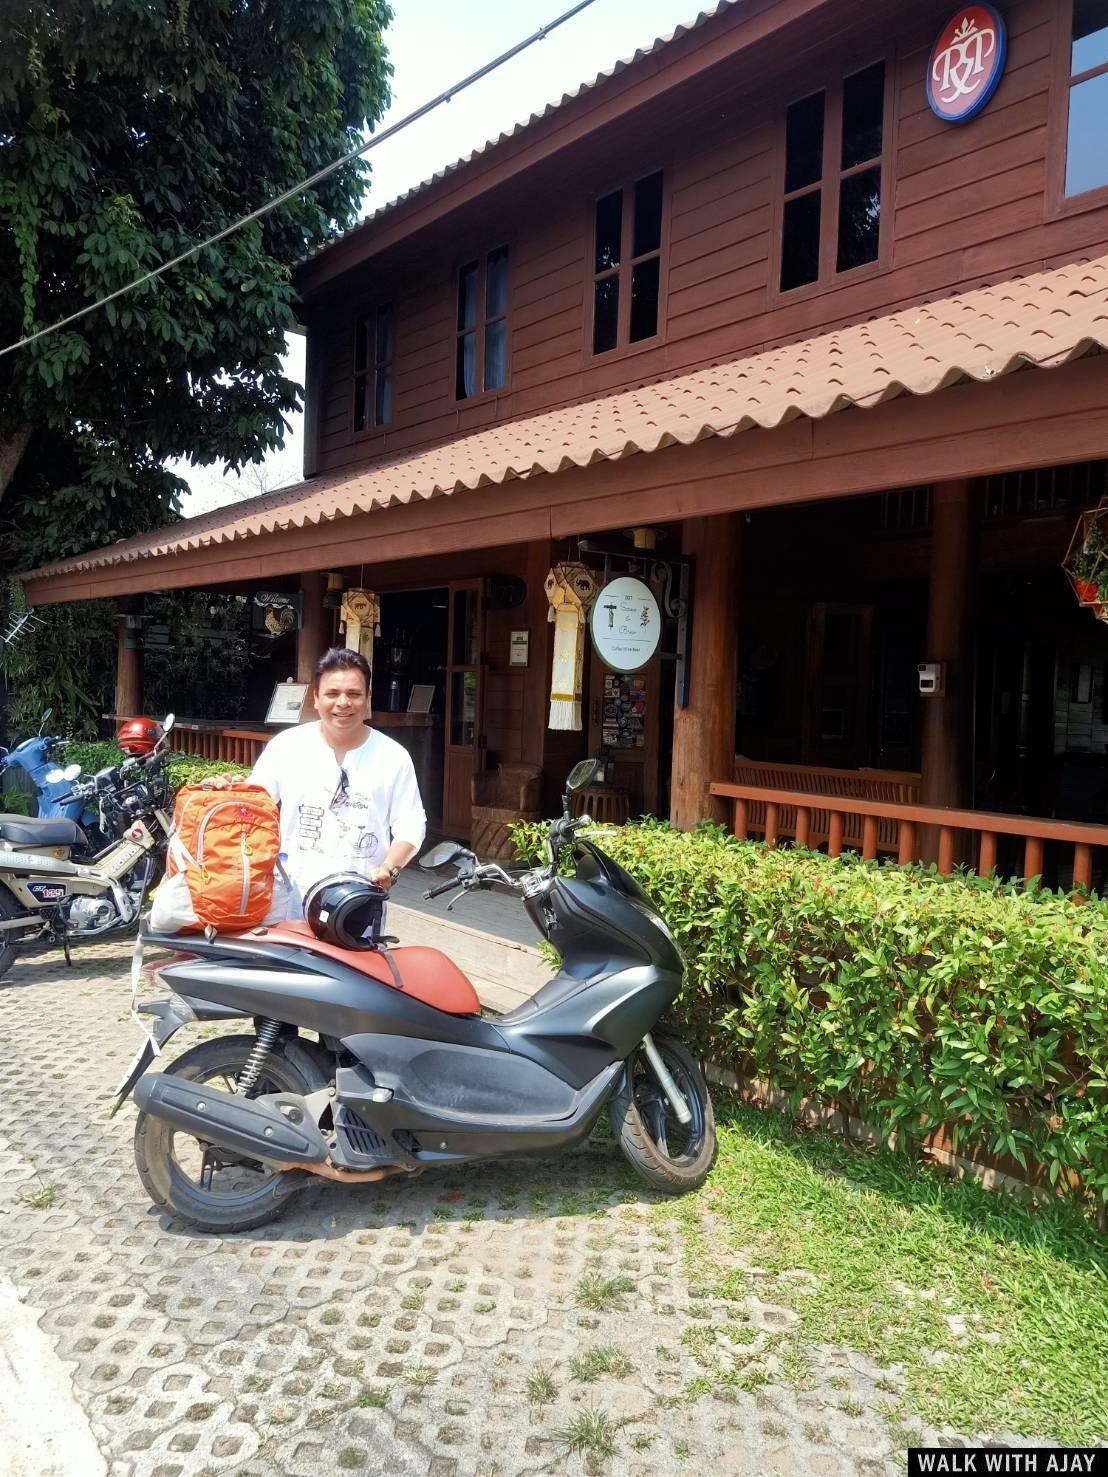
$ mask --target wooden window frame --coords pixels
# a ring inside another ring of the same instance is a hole
[[[895,72],[897,59],[892,47],[841,73],[831,84],[812,76],[811,84],[788,99],[781,111],[775,148],[770,299],[772,306],[791,304],[876,276],[889,269],[892,257],[896,146]],[[839,272],[835,266],[838,244],[840,184],[843,179],[870,169],[880,165],[881,219],[878,256],[872,261]],[[881,156],[846,169],[841,168],[841,138],[844,83],[851,77],[880,62],[885,65]],[[786,120],[789,107],[822,90],[825,96],[822,173],[818,182],[787,193],[784,189],[786,158]],[[815,281],[783,290],[780,284],[783,252],[785,205],[791,200],[819,190],[821,197],[819,271]]]
[[[1108,205],[1108,183],[1073,196],[1065,195],[1065,173],[1068,153],[1069,95],[1076,84],[1108,71],[1108,63],[1090,69],[1073,77],[1070,72],[1072,47],[1073,2],[1059,6],[1054,18],[1052,79],[1049,104],[1050,116],[1047,150],[1046,219],[1058,219],[1098,209]]]
[[[588,228],[589,253],[588,258],[585,358],[587,366],[602,364],[664,344],[667,311],[670,208],[670,169],[661,162],[594,193],[591,201]],[[658,319],[655,333],[646,338],[630,342],[631,294],[630,290],[631,272],[635,266],[655,257],[659,259]],[[658,173],[662,174],[661,217],[658,247],[635,257],[631,255],[634,231],[634,192],[638,183]],[[597,207],[601,201],[619,190],[622,196],[620,262],[616,267],[599,272],[595,271],[596,251]],[[605,278],[616,277],[622,279],[625,273],[627,288],[620,279],[616,342],[612,348],[598,352],[593,351],[595,327],[595,284]]]
[[[353,439],[360,440],[384,433],[396,423],[396,372],[397,350],[396,342],[397,320],[395,302],[390,299],[375,304],[357,317],[354,326],[351,420],[351,434]],[[386,363],[392,372],[392,406],[389,420],[379,422],[376,417],[377,389],[377,373]],[[386,309],[392,314],[392,352],[389,360],[380,360],[377,355],[377,338],[379,317]],[[372,325],[372,354],[368,353],[369,343],[367,336],[366,366],[360,372],[357,367],[358,338],[363,325]],[[360,428],[356,425],[360,400],[364,407],[365,422]]]
[[[458,407],[468,407],[510,393],[511,375],[511,326],[514,286],[513,267],[515,252],[513,240],[503,239],[493,246],[474,252],[467,252],[455,261],[453,275],[453,316],[454,328],[451,370],[453,385],[453,404]],[[484,389],[485,341],[488,325],[500,321],[505,323],[505,368],[503,385],[495,388]],[[489,257],[501,249],[507,253],[508,277],[505,309],[503,313],[486,316]],[[475,262],[478,268],[478,286],[475,319],[473,328],[459,328],[457,324],[458,302],[461,273]],[[473,394],[464,397],[458,394],[458,360],[460,340],[469,332],[475,333],[475,389]]]

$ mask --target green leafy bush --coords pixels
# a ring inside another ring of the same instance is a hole
[[[799,1098],[805,1096],[861,1113],[911,1148],[942,1125],[960,1153],[978,1147],[1046,1168],[1050,1184],[1082,1188],[1088,1198],[1108,1204],[1108,904],[1094,900],[1079,905],[1060,894],[918,868],[900,868],[741,841],[710,825],[688,834],[649,821],[608,832],[600,843],[649,890],[686,953],[687,982],[676,1009],[706,1052]],[[523,825],[514,832],[522,856],[540,856],[544,827]]]
[[[166,772],[172,789],[176,791],[185,785],[199,783],[206,777],[221,773],[247,773],[241,765],[203,759],[193,755],[176,752],[170,752]],[[126,756],[114,741],[71,743],[65,746],[64,757],[60,763],[80,763],[84,775],[90,775],[103,768],[118,766]]]

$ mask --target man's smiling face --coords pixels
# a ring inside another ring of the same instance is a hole
[[[357,668],[337,668],[324,673],[315,691],[314,701],[325,733],[328,737],[345,738],[355,734],[368,719],[370,710],[370,696],[362,673]]]

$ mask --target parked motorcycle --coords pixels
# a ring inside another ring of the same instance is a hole
[[[171,828],[169,791],[164,772],[164,742],[174,723],[169,714],[158,746],[146,759],[128,758],[117,768],[106,768],[86,781],[71,784],[68,794],[58,797],[95,810],[112,841],[92,855],[87,835],[74,820],[0,815],[0,977],[9,969],[19,948],[44,943],[62,945],[68,963],[70,943],[127,928],[136,921],[147,893],[160,874]]]
[[[450,841],[426,853],[422,866],[455,866],[456,874],[424,895],[506,886],[519,894],[535,926],[559,951],[563,967],[531,1000],[503,1017],[485,1018],[471,983],[447,956],[429,947],[395,947],[375,929],[356,951],[323,941],[306,922],[284,923],[233,936],[145,936],[148,944],[190,951],[154,968],[174,995],[139,1007],[154,1018],[151,1034],[117,1088],[114,1113],[132,1091],[140,1111],[134,1136],[137,1171],[155,1206],[203,1231],[228,1232],[261,1226],[287,1208],[310,1174],[345,1183],[372,1181],[463,1161],[566,1148],[586,1137],[606,1108],[623,1153],[649,1185],[675,1195],[698,1188],[712,1167],[716,1144],[712,1106],[702,1071],[683,1045],[650,1034],[682,986],[683,958],[664,920],[631,876],[580,831],[589,818],[570,819],[568,795],[591,781],[596,761],[584,761],[569,775],[563,815],[549,826],[550,862],[515,876]],[[254,1031],[210,1040],[188,1050],[163,1072],[146,1070],[181,1025],[252,1018]],[[379,916],[385,894],[356,878],[362,894],[375,893]],[[560,876],[559,861],[569,848],[574,876]]]
[[[21,769],[35,786],[38,817],[42,819],[67,819],[77,823],[89,839],[91,850],[99,849],[107,839],[100,829],[99,811],[90,808],[82,798],[73,794],[73,783],[80,773],[80,765],[58,767],[55,760],[66,740],[56,735],[46,735],[43,731],[52,714],[52,708],[48,707],[43,714],[38,733],[9,750],[0,746],[0,776],[6,769]]]

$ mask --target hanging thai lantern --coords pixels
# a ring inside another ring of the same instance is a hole
[[[380,602],[376,595],[366,589],[354,588],[345,591],[342,598],[341,613],[342,628],[345,632],[345,644],[347,648],[359,652],[373,668],[373,636],[380,636]]]
[[[550,606],[547,619],[555,625],[549,721],[548,727],[555,730],[581,730],[586,617],[599,589],[593,572],[580,562],[561,562],[549,571],[544,587]]]

